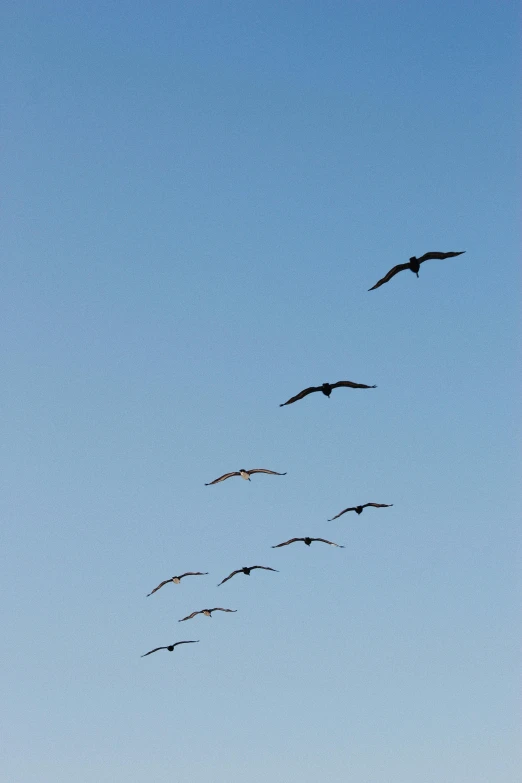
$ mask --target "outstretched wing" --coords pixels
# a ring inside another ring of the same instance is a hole
[[[407,263],[397,265],[390,270],[386,275],[375,284],[372,288],[368,289],[370,291],[375,289],[379,287],[390,280],[399,272],[410,268],[408,263]]]
[[[351,507],[345,509],[336,515],[332,518],[327,521],[332,521],[336,519],[341,516],[347,512],[351,511],[355,511],[356,509],[355,507]]]
[[[265,469],[253,469],[246,471],[249,475],[251,475],[257,473],[262,473],[274,475],[286,475],[286,472],[282,473],[279,473],[271,470]]]
[[[367,503],[362,506],[362,508],[371,507],[381,508],[384,507],[390,507],[394,505],[392,504],[385,504],[371,503]]]
[[[145,657],[159,650],[163,649],[167,649],[166,645],[161,647],[155,648],[152,650],[141,656],[141,657]]]
[[[215,611],[232,612],[237,612],[237,610],[227,609],[229,608],[227,608],[216,607],[209,611],[213,612]]]
[[[419,263],[423,263],[425,261],[433,259],[443,260],[444,259],[459,256],[467,251],[459,251],[457,252],[428,252],[418,259]]]
[[[182,644],[189,643],[197,643],[200,641],[198,640],[188,640],[184,641],[180,641],[172,645],[174,647],[175,647]]]
[[[325,539],[321,538],[313,538],[312,541],[318,541],[323,542],[336,547],[343,548],[345,547]]]
[[[284,403],[279,406],[280,407],[291,404],[303,398],[309,394],[315,392],[321,391],[323,387],[308,387],[293,397],[292,397]]]
[[[152,593],[147,594],[147,598],[148,597],[154,593],[166,584],[172,581],[172,578],[163,581],[156,587],[150,592]]]
[[[277,569],[274,569],[270,567],[260,566],[257,565],[255,566],[250,567],[250,570],[259,569],[268,570],[272,571],[277,572]]]
[[[366,388],[364,389],[372,388],[376,388],[376,385],[368,386],[370,385],[361,384],[349,381],[340,381],[336,383],[332,384],[331,383],[332,389],[340,387],[361,388]]]
[[[238,569],[234,571],[233,571],[230,575],[223,579],[217,586],[219,586],[221,585],[230,579],[235,575],[241,572],[242,570],[243,569]]]
[[[201,612],[202,610],[198,611],[195,611],[189,615],[181,619],[179,622],[191,619]]]
[[[177,578],[181,579],[186,576],[191,575],[208,575],[208,572],[185,572],[185,573],[181,575],[178,577]]]
[[[304,541],[304,538],[295,537],[285,542],[281,543],[278,545],[272,546],[272,548],[277,548],[288,545],[294,542],[300,541]]]
[[[232,472],[225,474],[209,483],[205,483],[205,486],[207,486],[215,484],[223,481],[233,476],[240,476],[240,473],[237,471],[233,472]]]

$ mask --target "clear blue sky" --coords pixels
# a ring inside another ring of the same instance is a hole
[[[2,723],[6,783],[141,783],[149,781],[316,783],[516,783],[519,779],[520,504],[518,448],[520,249],[520,6],[514,2],[57,2],[6,2],[1,13],[2,57],[1,475]],[[425,263],[418,278],[406,271],[376,291],[367,291],[390,267],[429,250],[466,250],[460,258]],[[376,390],[313,395],[286,409],[277,405],[306,386],[344,379],[378,385]],[[288,473],[205,487],[204,483],[237,468],[265,467]],[[346,549],[299,545],[273,550],[270,545],[303,535],[330,537]],[[159,581],[186,570],[210,571],[208,575],[145,597]],[[280,573],[257,572],[215,587],[230,570],[255,563],[278,568]],[[177,625],[179,617],[216,604],[239,610]],[[394,506],[325,521],[346,506],[371,501]],[[140,659],[142,652],[183,639],[201,639],[200,643]]]

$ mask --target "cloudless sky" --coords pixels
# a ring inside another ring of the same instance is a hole
[[[520,132],[520,6],[514,2],[270,2],[17,2],[1,8],[2,177],[1,354],[1,535],[3,780],[13,783],[141,783],[148,780],[400,783],[516,783],[519,779],[520,505],[519,474]],[[418,279],[407,270],[376,291],[367,290],[394,265],[431,250],[467,252],[462,257],[423,264]],[[305,387],[345,379],[378,386],[373,390],[336,389],[329,400],[318,393],[284,409],[277,406]],[[205,487],[204,483],[239,467],[287,471],[286,477],[258,476]],[[299,545],[270,549],[291,536],[329,537],[346,548]],[[326,522],[342,508],[370,501],[394,505]],[[177,625],[180,617],[209,605],[238,610]],[[162,580],[188,570],[209,571],[209,576],[184,580],[145,597]],[[215,587],[231,570],[256,563],[280,572],[257,571]],[[201,642],[143,658],[146,650],[182,639]]]

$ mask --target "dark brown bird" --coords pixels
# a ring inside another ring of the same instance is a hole
[[[238,569],[234,571],[228,576],[220,582],[217,586],[221,585],[230,579],[235,575],[239,573],[243,573],[246,575],[250,575],[250,572],[255,569],[259,569],[268,570],[272,571],[277,572],[277,570],[270,567],[256,565],[251,567],[245,567]]]
[[[325,539],[321,538],[301,537],[303,538],[296,537],[277,545],[271,547],[273,548],[277,548],[285,546],[290,544],[294,542],[302,541],[308,546],[315,541],[323,542],[330,545],[335,547],[344,548],[344,546],[335,543]]]
[[[165,649],[169,651],[169,652],[173,651],[175,647],[181,644],[190,643],[198,643],[200,640],[189,640],[185,641],[181,641],[171,645],[167,646],[163,646],[153,649],[140,657],[145,657],[159,650]]]
[[[234,476],[239,476],[246,480],[251,480],[250,477],[253,474],[260,473],[264,473],[274,475],[286,475],[286,473],[280,473],[266,469],[253,469],[249,470],[241,469],[238,471],[232,472],[225,474],[211,482],[205,484],[205,486],[216,484]]]
[[[321,392],[329,398],[333,389],[341,387],[358,388],[368,389],[377,387],[375,385],[371,386],[363,384],[360,384],[349,381],[340,381],[334,384],[324,383],[320,386],[316,387],[309,387],[305,389],[279,406],[282,407],[293,403],[314,392]]]
[[[327,521],[332,521],[336,519],[344,514],[349,511],[355,511],[358,515],[362,513],[363,509],[367,507],[374,507],[378,508],[389,507],[393,506],[393,504],[366,503],[366,504],[348,508],[345,509],[338,514],[332,518]]]
[[[200,610],[192,613],[186,617],[182,618],[179,622],[191,619],[197,615],[202,614],[208,617],[212,617],[212,612],[216,611],[231,612],[236,612],[238,611],[226,608],[222,608],[216,607],[218,608]]]
[[[148,594],[147,593],[147,597],[148,597],[157,591],[166,584],[171,582],[175,584],[179,584],[182,578],[191,575],[208,575],[208,572],[187,572],[178,576],[174,576],[169,579],[163,581]]]
[[[410,258],[408,263],[400,264],[394,267],[368,291],[374,290],[390,280],[401,271],[409,269],[419,277],[419,273],[420,265],[427,260],[436,259],[444,259],[459,256],[467,251],[460,251],[456,252],[429,252],[418,259],[414,256]]]

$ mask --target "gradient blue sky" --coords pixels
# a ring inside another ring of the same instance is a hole
[[[4,654],[1,678],[5,779],[11,783],[138,783],[157,780],[394,783],[514,783],[519,780],[520,507],[518,433],[520,256],[520,6],[514,2],[17,2],[2,6],[2,337],[1,538]],[[466,250],[464,257],[424,264],[418,280],[407,271],[376,291],[366,292],[390,267],[429,250]],[[344,379],[379,385],[372,391],[341,390],[281,409],[277,405],[305,386]],[[288,471],[284,478],[264,476],[207,487],[203,483],[242,466]],[[274,551],[269,546],[298,535],[326,536],[347,548],[296,545]],[[370,501],[393,503],[394,507],[325,521],[347,505]],[[159,581],[188,569],[209,574],[144,597]],[[215,587],[232,569],[256,563],[272,566],[281,573],[256,572]],[[238,612],[177,624],[186,613],[217,604]],[[147,649],[186,638],[202,642],[141,659]]]

